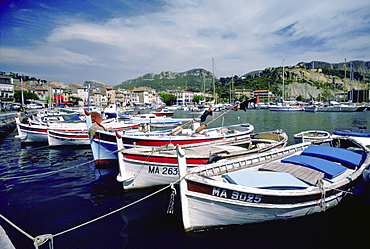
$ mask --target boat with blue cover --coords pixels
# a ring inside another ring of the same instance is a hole
[[[236,225],[294,218],[314,214],[335,207],[352,189],[356,184],[363,180],[363,176],[368,170],[370,161],[369,150],[366,146],[353,139],[344,137],[339,137],[322,141],[301,143],[247,157],[229,160],[222,160],[211,165],[204,165],[189,169],[186,165],[186,153],[178,146],[178,160],[179,160],[181,203],[184,227],[186,231],[199,230],[230,225]]]
[[[355,140],[360,142],[368,146],[370,145],[370,133],[367,133],[366,131],[366,127],[360,127],[359,126],[358,131],[348,130],[349,129],[343,130],[338,130],[334,131],[332,136],[337,137],[339,136],[350,137]]]

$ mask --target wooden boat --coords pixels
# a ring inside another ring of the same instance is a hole
[[[353,140],[345,138],[338,138],[318,142],[313,145],[309,142],[297,144],[247,157],[243,159],[223,160],[214,164],[200,166],[189,169],[186,163],[186,154],[179,146],[178,151],[181,203],[183,224],[186,231],[226,226],[295,218],[320,212],[335,207],[357,182],[361,182],[363,173],[370,163],[369,148]]]
[[[104,108],[103,113],[105,117],[110,118],[116,118],[118,116],[117,112],[118,112],[116,104],[113,104],[111,103],[109,104]]]
[[[89,137],[87,131],[67,131],[51,130],[47,130],[48,138],[48,143],[50,147],[63,146],[89,146],[90,144]]]
[[[48,143],[47,132],[48,127],[46,125],[38,124],[40,125],[35,125],[29,124],[31,123],[25,124],[21,123],[18,116],[16,116],[15,119],[18,133],[15,137],[20,139],[22,143]]]
[[[367,146],[370,146],[370,133],[364,132],[366,131],[361,131],[361,130],[358,132],[347,130],[336,130],[338,131],[334,131],[332,136],[335,137],[341,136],[348,137],[349,137]]]
[[[131,118],[130,122],[135,123],[146,123],[153,127],[171,127],[175,126],[180,125],[185,122],[192,120],[193,119],[171,118],[173,117],[162,116],[158,116],[152,113],[148,113],[150,114],[142,114],[135,116]]]
[[[174,145],[181,144],[179,145],[202,143],[216,141],[221,141],[228,138],[237,138],[246,136],[251,134],[254,129],[253,125],[249,124],[241,124],[215,128],[203,129],[204,125],[202,126],[198,123],[193,123],[192,129],[182,129],[180,135],[170,131],[148,132],[126,132],[121,134],[123,142],[125,148],[136,147],[157,147],[169,145],[169,144]],[[117,145],[115,132],[97,131],[94,137],[90,138],[90,142],[93,152],[94,158],[96,165],[102,165],[102,167],[118,167],[117,154]],[[88,128],[92,125],[90,114],[86,114],[86,120]]]
[[[18,116],[15,116],[18,134],[16,137],[20,139],[22,143],[48,143],[48,131],[63,132],[79,133],[83,133],[87,134],[88,129],[87,128],[86,122],[82,123],[78,122],[60,122],[42,123],[44,122],[31,124],[31,122],[27,123],[28,124],[21,123]],[[128,122],[118,121],[111,119],[103,122],[103,124],[115,130],[121,130],[133,128],[138,128],[142,126],[142,124],[132,124]],[[72,138],[75,134],[71,134]],[[80,141],[75,141],[79,143]]]
[[[300,143],[304,142],[322,140],[328,139],[332,136],[331,135],[330,133],[326,131],[316,130],[306,130],[308,131],[304,131],[294,134],[294,139],[296,143]]]
[[[141,188],[158,185],[168,184],[178,179],[178,166],[177,155],[175,146],[164,146],[166,147],[148,148],[136,148],[126,149],[118,153],[119,161],[119,174],[116,179],[122,183],[125,189]],[[222,140],[208,143],[186,145],[182,147],[186,152],[187,156],[186,161],[189,168],[195,165],[213,163],[222,159],[231,158],[235,158],[243,156],[250,155],[286,146],[288,136],[281,129],[276,131],[264,132],[253,134],[238,139],[232,138]],[[118,135],[117,142],[119,150],[123,148],[122,138]]]
[[[21,123],[18,116],[15,116],[15,119],[18,133],[15,137],[20,139],[22,143],[48,143],[48,135],[47,130],[68,131],[78,131],[85,130],[87,133],[87,128],[86,124],[82,123],[76,123],[72,122],[72,123],[67,122],[47,123],[40,122],[36,123],[36,122]]]
[[[174,111],[171,111],[167,109],[161,109],[161,111],[156,111],[151,113],[158,116],[172,116],[174,115]]]
[[[183,133],[176,135],[171,135],[170,131],[162,132],[163,131],[155,132],[127,132],[121,134],[125,148],[138,147],[157,147],[169,145],[174,145],[181,144],[179,145],[202,143],[217,141],[221,141],[226,138],[233,138],[242,137],[246,135],[250,135],[254,128],[251,124],[241,124],[226,127],[222,127],[209,129],[205,129],[202,133],[196,133],[192,134],[194,130],[184,129]],[[117,145],[115,132],[97,131],[94,137],[90,139],[90,142],[93,152],[95,163],[99,165],[103,164],[107,166],[111,164],[114,167],[118,166],[117,155]]]
[[[118,118],[123,119],[129,120],[133,117],[132,113],[126,112],[119,112],[117,113],[118,117]]]
[[[45,125],[53,123],[70,123],[76,125],[84,125],[85,123],[84,117],[80,115],[76,114],[71,114],[65,113],[59,114],[61,113],[56,114],[52,114],[48,113],[44,114],[38,113],[36,116],[32,116],[28,121],[32,124],[43,124]]]

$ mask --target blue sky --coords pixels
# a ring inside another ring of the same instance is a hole
[[[81,84],[86,80],[97,80],[113,86],[123,81],[137,77],[147,73],[159,73],[163,71],[183,72],[190,69],[201,68],[212,71],[212,56],[215,61],[215,74],[219,77],[242,75],[251,71],[281,66],[284,58],[285,65],[294,65],[299,62],[317,60],[335,63],[353,60],[370,60],[370,0],[345,1],[341,0],[279,0],[131,0],[0,0],[0,71],[19,73],[50,81]]]

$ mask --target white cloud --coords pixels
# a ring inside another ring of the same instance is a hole
[[[2,48],[8,61],[16,63],[21,59],[21,54],[27,54],[35,64],[49,63],[63,67],[71,63],[75,69],[80,65],[84,68],[85,78],[91,80],[86,66],[91,66],[95,76],[100,73],[100,80],[114,85],[124,80],[150,72],[170,71],[182,71],[200,67],[211,70],[211,58],[215,57],[218,76],[228,76],[234,74],[241,74],[271,66],[280,66],[283,58],[291,65],[301,61],[318,60],[333,62],[343,61],[344,57],[356,59],[369,59],[368,38],[369,15],[370,9],[366,1],[359,1],[349,4],[345,1],[245,1],[241,0],[229,1],[218,0],[198,1],[168,0],[164,10],[137,16],[117,16],[101,23],[69,19],[62,23],[52,31],[45,41],[33,48]]]

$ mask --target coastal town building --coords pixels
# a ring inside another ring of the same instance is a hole
[[[140,103],[149,104],[156,103],[160,103],[160,100],[158,95],[156,92],[156,90],[149,87],[144,87],[140,88],[136,88],[132,90],[133,93],[138,95],[138,98],[139,102],[133,102],[136,103]]]
[[[236,99],[240,99],[242,96],[246,96],[247,99],[251,98],[253,94],[253,90],[251,89],[246,89],[242,88],[244,89],[236,89],[234,90],[235,96]]]
[[[183,105],[194,104],[193,101],[194,97],[197,96],[208,97],[212,98],[214,96],[211,94],[209,94],[201,92],[194,92],[187,90],[188,91],[176,90],[168,90],[166,93],[176,96],[178,105]]]
[[[8,103],[11,103],[13,99],[14,91],[13,79],[9,77],[0,77],[0,110],[9,110],[10,108],[10,104]]]
[[[11,99],[9,98],[13,98],[14,92],[13,78],[9,77],[0,77],[0,97],[1,101]]]
[[[255,98],[258,94],[260,101],[264,102],[268,102],[276,100],[275,99],[275,95],[271,92],[268,90],[255,90],[257,91],[253,91],[253,95]]]

